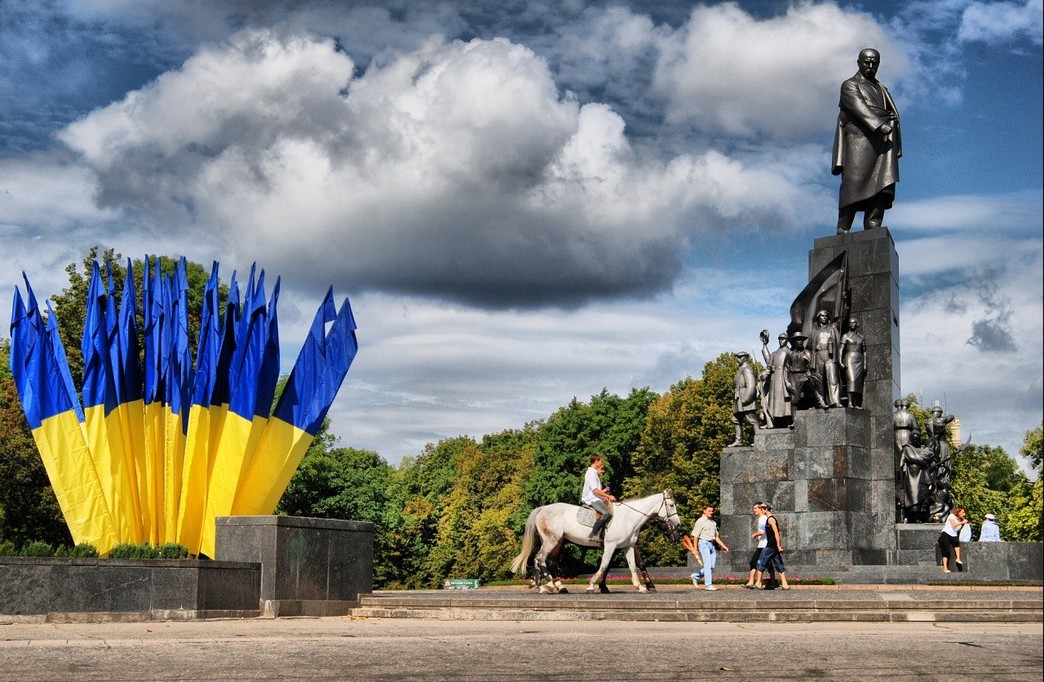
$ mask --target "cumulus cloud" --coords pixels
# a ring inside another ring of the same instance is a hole
[[[1042,14],[1044,14],[1044,2],[1040,0],[1026,0],[1022,3],[1014,2],[972,2],[963,11],[957,39],[966,42],[980,41],[993,44],[1014,41],[1025,38],[1039,46],[1042,42]]]
[[[747,137],[765,134],[777,139],[820,139],[836,112],[839,83],[856,71],[856,56],[861,48],[874,46],[884,53],[882,76],[904,70],[903,50],[892,42],[887,32],[869,15],[845,11],[833,4],[802,3],[789,7],[784,15],[760,20],[733,3],[696,7],[687,24],[663,41],[662,53],[656,68],[654,90],[667,101],[666,118],[673,122],[687,121],[702,131]]]
[[[492,306],[577,305],[596,298],[651,295],[671,288],[691,240],[728,224],[733,229],[792,226],[820,198],[817,186],[806,183],[821,160],[804,150],[792,153],[787,165],[710,150],[663,159],[645,159],[631,148],[623,119],[606,104],[582,104],[559,92],[545,61],[529,49],[502,39],[445,42],[435,37],[420,49],[374,62],[359,76],[350,58],[327,40],[306,36],[286,38],[269,31],[245,31],[225,46],[205,48],[175,71],[67,128],[60,138],[98,172],[100,205],[157,214],[212,242],[216,235],[241,261],[262,255],[283,273],[355,288],[415,293]]]

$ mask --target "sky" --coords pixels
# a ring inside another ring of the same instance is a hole
[[[647,387],[661,394],[724,352],[757,349],[759,330],[785,330],[791,302],[807,281],[812,240],[835,232],[838,180],[829,170],[840,83],[857,71],[856,56],[866,46],[881,52],[880,80],[889,87],[901,113],[904,146],[895,206],[885,216],[900,258],[902,390],[960,417],[962,438],[1018,452],[1025,434],[1042,420],[1042,242],[1042,0],[889,2],[725,2],[533,0],[392,1],[102,0],[0,0],[0,319],[10,320],[11,295],[25,270],[39,298],[59,293],[67,281],[64,268],[96,244],[134,258],[159,254],[221,264],[222,280],[256,265],[283,280],[279,311],[284,372],[288,372],[325,291],[351,299],[361,348],[328,416],[342,446],[374,450],[393,465],[444,438],[495,433],[545,418],[571,400]]]

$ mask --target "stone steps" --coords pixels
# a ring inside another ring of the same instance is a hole
[[[905,591],[820,589],[797,587],[789,591],[757,592],[730,586],[713,593],[691,588],[660,589],[656,593],[614,592],[607,594],[576,594],[540,595],[527,590],[478,591],[454,594],[450,591],[416,592],[379,592],[361,596],[359,605],[351,610],[351,618],[401,618],[447,620],[582,621],[743,622],[1044,622],[1040,590],[993,591],[989,592],[915,590]]]

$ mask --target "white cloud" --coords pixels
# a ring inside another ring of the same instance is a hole
[[[856,58],[860,49],[873,45],[883,53],[882,77],[904,70],[903,50],[890,39],[889,34],[868,15],[843,10],[832,4],[801,3],[788,8],[785,14],[760,21],[733,3],[695,7],[688,22],[664,42],[655,75],[654,90],[667,101],[666,115],[669,122],[688,122],[705,132],[747,137],[765,134],[777,139],[820,139],[835,117],[840,82],[856,71]]]
[[[1044,2],[1040,0],[1026,0],[1022,3],[1014,2],[973,2],[964,10],[958,32],[958,40],[966,42],[980,41],[990,43],[997,43],[1014,41],[1024,37],[1039,46],[1042,42],[1042,14],[1044,14]]]
[[[688,241],[718,229],[789,228],[824,198],[812,179],[821,161],[806,149],[731,156],[714,150],[680,154],[666,161],[645,158],[631,150],[620,116],[601,103],[582,105],[559,93],[544,60],[525,47],[501,39],[446,43],[434,38],[419,50],[373,63],[363,76],[353,77],[353,63],[329,41],[303,37],[285,40],[270,31],[239,33],[227,46],[203,49],[177,71],[70,126],[60,137],[98,171],[101,204],[151,214],[242,260],[263,259],[287,275],[363,288],[444,296],[483,305],[575,305],[597,297],[646,296],[671,287]]]

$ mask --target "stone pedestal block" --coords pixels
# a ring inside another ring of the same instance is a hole
[[[873,518],[873,482],[870,477],[869,416],[865,410],[841,409],[798,412],[793,429],[757,430],[753,446],[725,449],[721,461],[721,531],[727,542],[742,550],[752,543],[747,540],[755,527],[752,505],[762,500],[771,504],[780,527],[787,558],[810,564],[849,565],[854,562],[853,549],[874,549]],[[730,558],[734,570],[739,570],[745,552],[740,551]]]
[[[369,522],[277,516],[236,516],[217,518],[216,539],[217,560],[261,563],[261,611],[266,616],[313,615],[343,615],[357,602],[359,594],[372,593],[373,535],[375,526]]]
[[[260,567],[254,563],[187,560],[134,560],[79,558],[44,558],[0,557],[0,614],[21,616],[54,614],[55,618],[88,618],[83,614],[106,614],[113,619],[143,620],[184,619],[219,617],[256,617],[259,612]]]

